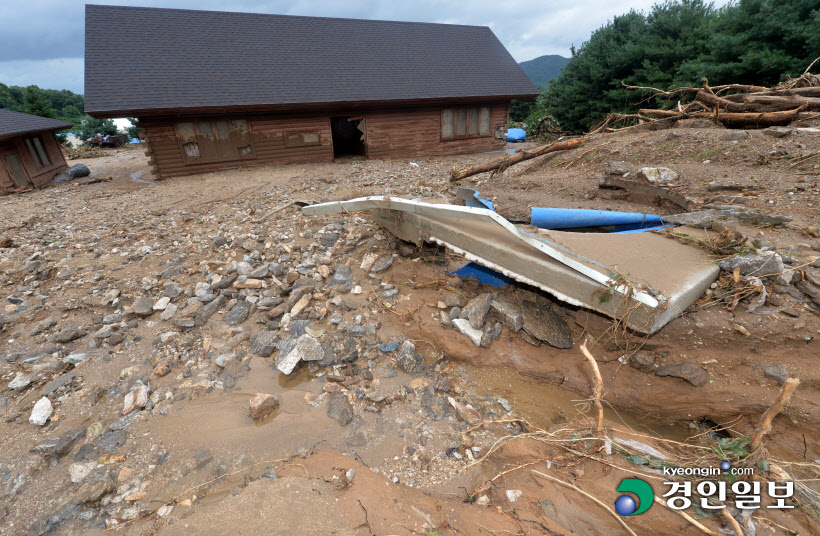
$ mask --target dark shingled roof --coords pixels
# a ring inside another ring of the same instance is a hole
[[[23,134],[66,129],[74,126],[73,123],[69,123],[62,121],[4,109],[0,109],[0,138],[6,138]]]
[[[418,23],[131,7],[86,5],[85,78],[85,112],[104,116],[162,109],[254,106],[498,97],[504,98],[534,96],[539,92],[488,27]]]

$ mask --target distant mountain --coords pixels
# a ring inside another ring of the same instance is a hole
[[[521,62],[519,65],[536,86],[540,87],[547,84],[550,80],[558,76],[563,69],[571,59],[556,55],[546,55],[527,61]]]

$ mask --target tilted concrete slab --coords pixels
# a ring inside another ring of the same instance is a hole
[[[498,271],[520,282],[537,287],[568,303],[593,310],[622,321],[631,328],[642,333],[653,333],[677,316],[697,299],[718,276],[720,269],[703,251],[653,233],[620,234],[577,233],[543,230],[528,226],[515,226],[496,213],[486,209],[432,203],[379,196],[305,206],[303,212],[307,216],[373,210],[373,219],[399,238],[419,244],[423,241],[430,241],[443,245],[473,261]]]

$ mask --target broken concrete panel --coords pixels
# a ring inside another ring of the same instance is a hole
[[[532,233],[517,227],[496,213],[485,209],[431,203],[379,196],[324,203],[303,208],[303,213],[308,216],[367,210],[373,210],[373,219],[399,238],[419,244],[424,240],[443,245],[472,261],[500,272],[520,282],[537,287],[565,302],[620,319],[623,311],[630,311],[629,317],[623,319],[629,327],[643,333],[654,333],[694,302],[717,277],[719,269],[705,252],[653,233],[621,234],[574,233],[539,229]]]

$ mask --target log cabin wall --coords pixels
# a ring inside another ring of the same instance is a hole
[[[371,158],[404,158],[474,153],[502,149],[505,142],[496,135],[506,129],[509,112],[507,101],[467,105],[434,105],[398,108],[330,110],[321,112],[245,114],[207,117],[143,117],[138,121],[149,147],[146,152],[154,174],[164,178],[232,168],[277,163],[330,162],[334,157],[330,117],[364,117],[367,156]],[[454,131],[457,126],[458,110],[463,110],[462,116],[473,119],[471,130],[443,138],[442,127],[444,110],[453,110]],[[481,129],[476,124],[476,116],[481,122]]]
[[[6,160],[6,156],[12,155],[20,167],[14,166],[18,173],[22,172],[29,187],[40,188],[49,183],[55,176],[68,168],[67,164],[60,148],[54,132],[33,132],[0,141],[0,194],[27,188],[18,186],[14,179],[11,160]]]
[[[366,117],[367,139],[367,156],[373,158],[409,158],[423,156],[437,156],[475,153],[503,149],[505,141],[496,137],[495,133],[499,128],[505,131],[508,123],[508,110],[506,102],[492,104],[460,105],[446,105],[418,108],[412,108],[367,112]],[[469,134],[469,130],[462,136],[442,137],[442,122],[444,110],[463,110],[469,119],[470,110],[479,110],[482,108],[490,108],[489,132],[481,133],[478,129],[474,135]]]

